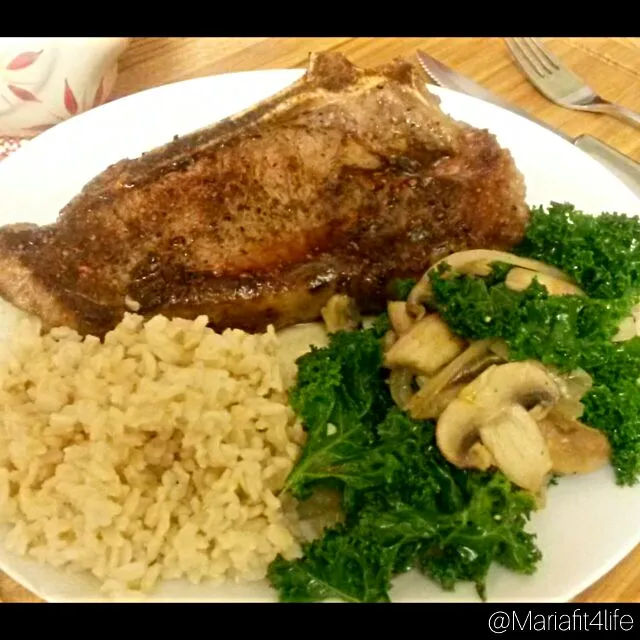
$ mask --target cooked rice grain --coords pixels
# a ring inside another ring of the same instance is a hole
[[[292,558],[299,553],[297,520],[294,503],[279,499],[278,492],[300,452],[305,434],[286,400],[294,371],[279,355],[279,343],[273,328],[257,336],[232,329],[219,334],[208,328],[206,316],[190,321],[157,316],[145,322],[136,314],[127,314],[117,328],[105,337],[104,343],[62,327],[42,336],[38,322],[30,318],[19,321],[0,371],[0,521],[12,525],[5,542],[11,550],[53,565],[92,573],[111,596],[152,589],[160,580],[184,578],[196,583],[204,579],[256,580],[263,578],[270,562],[279,554]]]

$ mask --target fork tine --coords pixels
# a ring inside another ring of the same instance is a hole
[[[510,51],[519,65],[526,74],[530,75],[532,74],[544,77],[544,71],[539,68],[531,58],[529,53],[524,49],[518,38],[506,38],[505,41]]]
[[[537,49],[556,70],[560,70],[566,67],[565,66],[564,63],[557,58],[550,49],[542,44],[539,39],[535,38],[528,38],[531,42]]]
[[[555,64],[550,59],[547,53],[542,49],[540,44],[533,38],[522,38],[523,45],[527,48],[531,56],[533,56],[540,65],[543,70],[547,73],[552,73],[560,68]]]
[[[576,74],[535,38],[506,38],[506,43],[518,66],[540,93],[556,104],[568,108],[583,111],[606,113],[640,128],[640,114],[616,104],[599,95],[582,77]]]

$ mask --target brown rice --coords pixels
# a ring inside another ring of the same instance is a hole
[[[156,316],[148,321],[129,313],[103,342],[61,327],[43,335],[37,320],[21,319],[11,337],[11,346],[0,369],[0,521],[12,526],[5,542],[12,551],[56,566],[91,572],[101,583],[103,591],[115,597],[152,589],[161,580],[184,578],[196,583],[204,579],[260,580],[278,553],[291,558],[299,553],[299,527],[294,504],[278,497],[278,491],[298,456],[305,432],[286,401],[294,370],[279,355],[279,341],[273,329],[254,335],[231,329],[219,334],[208,328],[206,316],[190,321]]]

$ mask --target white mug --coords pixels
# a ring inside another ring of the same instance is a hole
[[[117,73],[117,59],[129,44],[129,38],[0,38],[0,137],[30,137],[60,122],[101,104],[107,99],[114,86]]]

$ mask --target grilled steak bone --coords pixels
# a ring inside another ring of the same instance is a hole
[[[293,85],[241,114],[176,140],[137,159],[120,161],[96,177],[62,210],[56,223],[48,226],[16,225],[0,228],[0,294],[19,307],[40,316],[45,328],[66,324],[83,333],[102,335],[118,323],[127,309],[147,315],[158,313],[191,318],[206,313],[215,329],[234,327],[254,331],[316,319],[328,298],[338,291],[355,297],[364,313],[381,310],[390,282],[398,277],[417,276],[445,254],[474,247],[507,249],[521,239],[528,219],[523,180],[510,156],[488,132],[474,129],[445,115],[413,66],[401,60],[375,70],[360,70],[339,53],[312,54],[307,74]]]

